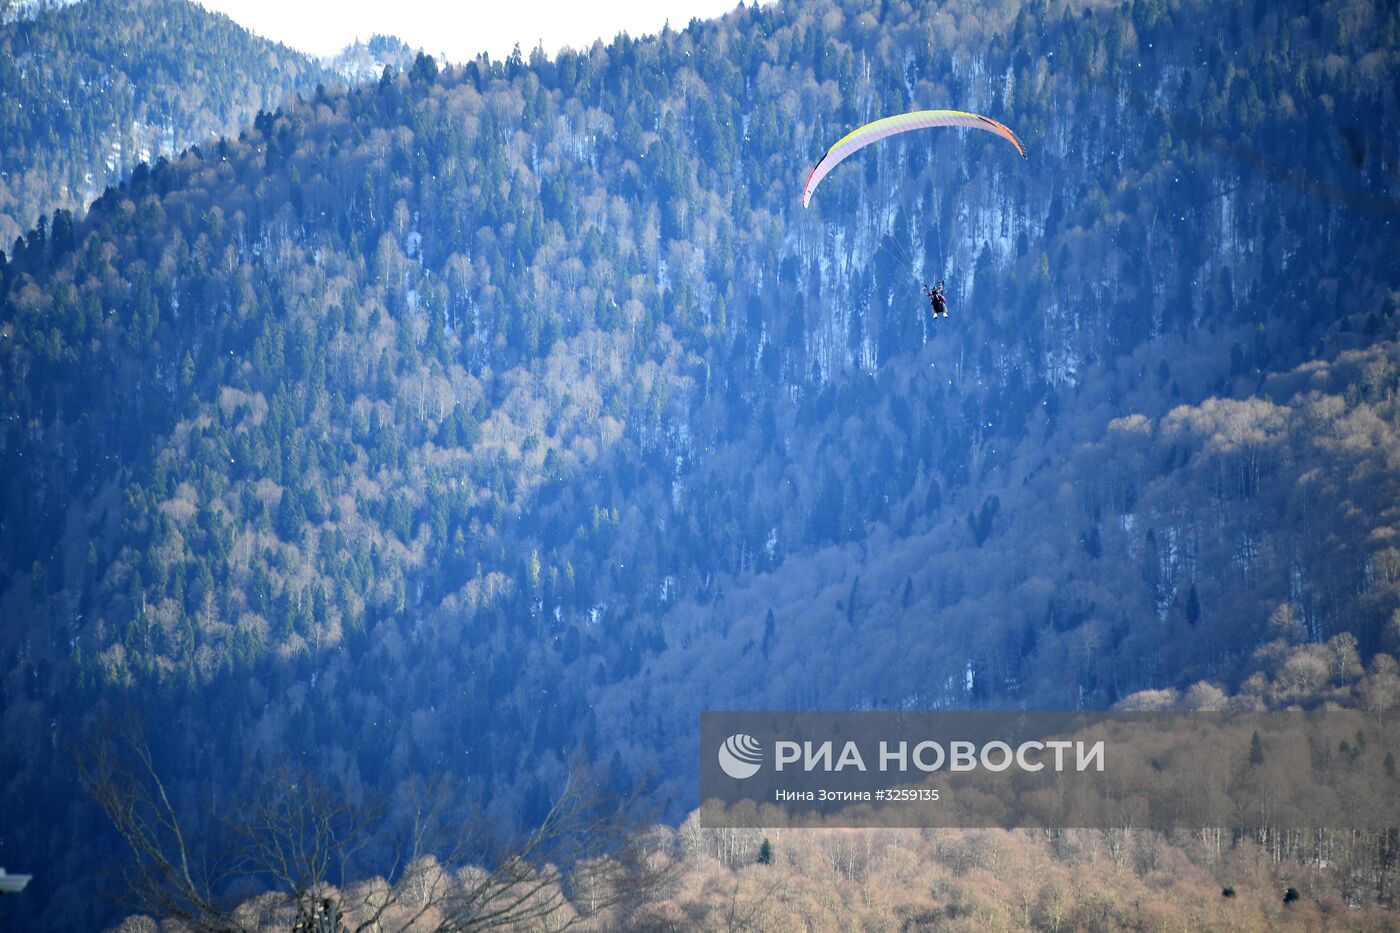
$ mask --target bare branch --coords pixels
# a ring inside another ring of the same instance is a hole
[[[196,933],[229,933],[244,929],[227,909],[220,905],[214,893],[225,879],[223,859],[206,860],[192,851],[177,809],[166,790],[141,726],[135,719],[119,724],[109,723],[90,746],[77,752],[80,783],[86,793],[99,805],[132,850],[135,862],[124,871],[125,897],[136,910],[179,920]]]
[[[392,808],[375,794],[353,801],[343,788],[304,767],[277,767],[251,787],[220,826],[233,841],[229,854],[211,857],[208,846],[195,850],[151,750],[137,728],[108,729],[79,760],[83,784],[129,844],[135,857],[124,877],[128,898],[139,911],[179,922],[197,933],[240,933],[260,920],[225,908],[216,897],[235,879],[278,892],[263,907],[294,911],[298,931],[468,931],[527,927],[559,931],[595,917],[623,918],[668,879],[674,860],[640,831],[645,824],[635,793],[621,798],[604,790],[605,783],[577,761],[539,826],[519,836],[503,836],[470,798],[445,780],[402,785]],[[387,874],[369,881],[354,881],[356,871],[371,870],[376,862]]]

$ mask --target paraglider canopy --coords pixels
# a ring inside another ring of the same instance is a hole
[[[1026,155],[1024,147],[1014,133],[1003,124],[982,115],[954,110],[921,110],[880,119],[864,125],[852,131],[832,146],[813,170],[803,191],[802,200],[804,208],[808,207],[817,185],[843,160],[868,145],[887,137],[914,130],[933,127],[956,126],[978,129],[994,133],[1010,142],[1024,159]]]

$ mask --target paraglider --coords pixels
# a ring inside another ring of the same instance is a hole
[[[812,170],[803,191],[801,204],[808,209],[818,184],[841,162],[870,144],[892,136],[916,130],[937,127],[961,127],[977,129],[992,133],[1010,142],[1022,157],[1027,158],[1024,146],[1009,128],[995,120],[979,114],[952,110],[921,110],[875,120],[852,131],[835,143]],[[934,320],[948,315],[943,279],[939,279],[934,287],[924,286],[924,292],[930,302],[931,315]],[[912,262],[897,258],[913,274]]]
[[[941,278],[932,288],[925,285],[925,292],[930,300],[931,315],[934,319],[947,316],[947,304],[944,292],[944,282]]]
[[[993,133],[1009,141],[1022,157],[1026,157],[1025,149],[1014,133],[1005,125],[979,114],[950,110],[921,110],[880,119],[866,124],[852,131],[832,146],[812,171],[803,192],[802,201],[804,208],[809,207],[813,193],[822,180],[842,161],[870,144],[894,135],[925,128],[955,126],[979,129]]]

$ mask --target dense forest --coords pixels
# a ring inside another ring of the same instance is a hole
[[[308,757],[352,788],[449,771],[507,819],[537,821],[574,750],[587,749],[620,787],[651,774],[666,819],[693,809],[696,717],[702,708],[1081,708],[1222,698],[1263,707],[1380,697],[1400,644],[1400,345],[1396,345],[1400,9],[1361,1],[919,4],[822,1],[753,6],[653,37],[451,66],[420,55],[409,69],[349,90],[327,84],[263,110],[240,133],[143,165],[80,213],[47,213],[0,261],[0,788],[7,845],[41,854],[39,907],[51,925],[86,927],[101,907],[78,890],[86,859],[62,841],[104,829],[73,783],[68,749],[104,710],[138,707],[154,722],[154,752],[194,811],[279,756]],[[800,183],[829,143],[862,120],[920,106],[978,109],[1017,129],[1030,158],[985,135],[953,132],[880,146],[841,166],[803,212]],[[953,314],[931,323],[919,283],[946,275]],[[1357,903],[1391,903],[1375,885]]]
[[[1164,838],[1151,832],[909,831],[858,832],[830,830],[742,831],[704,830],[694,816],[660,836],[674,877],[666,892],[632,908],[581,916],[579,905],[566,901],[539,925],[577,923],[578,930],[626,929],[652,931],[719,930],[1013,930],[1212,929],[1313,931],[1400,929],[1395,913],[1372,908],[1356,909],[1353,896],[1364,868],[1347,859],[1330,872],[1277,860],[1249,838],[1225,843],[1211,833]],[[266,897],[241,904],[238,917],[252,930],[287,930],[295,916],[283,900]],[[132,918],[120,933],[156,933],[145,918]],[[371,880],[342,892],[352,902]],[[406,906],[389,915],[388,925],[412,911]]]
[[[344,81],[352,85],[381,77],[386,66],[394,73],[405,71],[412,65],[417,53],[397,37],[375,34],[367,41],[357,40],[336,55],[325,60],[325,65],[339,74]]]
[[[318,82],[335,80],[335,74],[287,47],[255,37],[225,17],[183,0],[87,0],[70,4],[41,4],[5,12],[10,3],[0,3],[0,245],[6,248],[41,217],[59,208],[71,211],[82,209],[108,185],[124,179],[139,163],[174,154],[207,137],[236,134],[260,109],[273,109],[290,90],[310,92]]]

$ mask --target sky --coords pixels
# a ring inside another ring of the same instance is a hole
[[[562,47],[586,48],[599,38],[609,41],[622,30],[635,37],[659,31],[668,20],[674,28],[683,28],[693,18],[713,18],[738,6],[736,0],[439,0],[196,0],[205,8],[220,12],[254,32],[316,56],[335,54],[358,38],[366,41],[375,33],[397,36],[411,46],[454,62],[466,62],[484,50],[494,58],[504,58],[517,42],[526,55],[540,42],[551,57]]]

